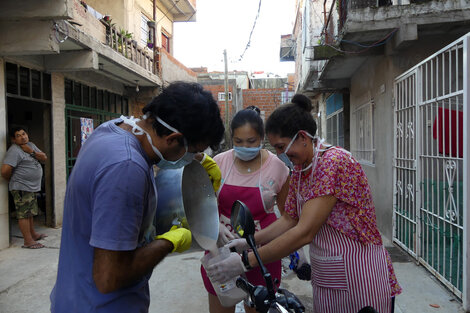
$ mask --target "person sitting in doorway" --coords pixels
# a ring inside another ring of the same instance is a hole
[[[40,191],[43,172],[40,162],[45,162],[47,158],[46,154],[39,149],[35,144],[29,141],[28,135],[24,128],[20,127],[15,127],[10,132],[12,144],[7,152],[1,168],[1,175],[5,180],[9,181],[9,190],[13,196],[19,227],[24,239],[23,248],[35,249],[44,248],[42,244],[37,241],[48,237],[44,234],[40,234],[35,231],[33,217],[38,214],[38,206],[36,192]]]

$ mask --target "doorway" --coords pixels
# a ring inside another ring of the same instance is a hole
[[[52,226],[53,216],[51,192],[52,190],[51,177],[51,157],[52,153],[51,144],[51,107],[50,103],[12,97],[7,97],[7,129],[9,130],[16,126],[20,126],[24,128],[28,134],[29,140],[35,144],[41,151],[45,152],[48,158],[45,164],[42,164],[43,170],[43,176],[41,186],[41,191],[37,193],[38,204],[39,208],[39,214],[35,218],[35,222],[41,225]],[[9,203],[10,225],[17,225],[14,203],[9,192]],[[8,137],[7,144],[7,150],[11,144]],[[10,229],[10,236],[13,234]]]

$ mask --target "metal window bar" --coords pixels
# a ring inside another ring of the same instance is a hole
[[[412,118],[412,113],[402,109],[404,104],[400,103],[403,93],[402,87],[411,88],[413,71],[417,71],[416,81],[417,86],[409,90],[411,97],[405,97],[406,101],[416,108],[416,119],[414,124],[416,132],[414,142],[410,141],[406,148],[417,147],[413,157],[418,164],[414,191],[416,202],[406,199],[416,213],[418,239],[415,247],[409,246],[412,254],[417,252],[419,262],[429,269],[448,287],[458,296],[464,299],[464,306],[468,307],[469,295],[467,278],[469,269],[468,260],[462,257],[467,254],[469,236],[467,231],[469,221],[467,207],[469,189],[467,175],[463,175],[468,171],[468,84],[468,34],[433,55],[397,78],[395,85],[395,98],[397,102],[395,106],[394,122],[397,138],[394,144],[395,166],[394,175],[394,240],[404,247],[409,241],[399,232],[407,228],[400,227],[406,222],[400,209],[405,178],[401,161],[398,157],[402,155],[401,147],[400,126],[405,126],[403,120]],[[409,79],[411,85],[401,83]],[[462,123],[460,117],[463,112]]]
[[[356,139],[354,147],[351,151],[352,151],[355,156],[359,160],[364,161],[368,163],[374,164],[374,156],[375,152],[373,141],[373,100],[372,100],[358,107],[353,113],[355,124]]]

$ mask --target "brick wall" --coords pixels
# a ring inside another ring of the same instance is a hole
[[[225,101],[217,101],[218,99],[218,93],[220,92],[224,92],[225,90],[224,85],[203,85],[204,89],[212,93],[213,97],[217,102],[218,103],[221,114],[222,119],[224,120],[225,118]],[[229,119],[230,121],[233,115],[233,106],[232,101],[228,101],[229,107]],[[230,84],[229,87],[229,92],[232,92],[232,100],[234,96],[233,92],[233,88]]]
[[[155,88],[141,87],[139,92],[135,92],[135,90],[128,90],[129,108],[129,115],[139,118],[142,116],[142,109],[156,96],[160,93],[160,88]]]
[[[265,112],[265,121],[269,116],[277,107],[281,105],[281,93],[286,91],[282,87],[277,89],[247,89],[243,90],[243,108],[253,105],[259,108],[260,110]]]

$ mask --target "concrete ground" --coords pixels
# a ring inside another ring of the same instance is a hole
[[[13,225],[12,230],[13,234],[11,247],[0,251],[0,313],[42,313],[49,312],[50,305],[49,294],[55,282],[60,242],[61,229],[37,227],[40,232],[45,233],[49,236],[41,242],[48,248],[36,250],[21,249],[23,241],[17,228]],[[176,253],[167,257],[164,261],[157,266],[150,281],[151,302],[150,307],[150,312],[179,313],[184,312],[208,312],[207,295],[200,277],[200,259],[204,253],[195,247],[182,254]],[[398,279],[404,290],[402,294],[397,297],[395,312],[400,313],[453,313],[462,312],[461,303],[428,272],[413,262],[397,248],[391,247],[391,253]],[[298,296],[307,308],[307,312],[311,312],[311,288],[309,282],[301,281],[293,274],[283,278],[283,286]],[[243,311],[237,308],[237,313]]]

